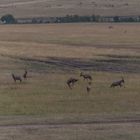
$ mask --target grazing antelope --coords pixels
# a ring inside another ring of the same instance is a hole
[[[88,84],[86,88],[88,94],[91,90],[91,84],[93,83],[89,82],[88,83]]]
[[[71,87],[75,85],[74,84],[79,80],[75,78],[69,78],[67,81],[67,84],[71,90],[73,88]]]
[[[113,82],[110,87],[114,87],[118,86],[122,87],[122,84],[126,83],[125,82],[123,76],[122,79],[118,81]]]
[[[113,29],[113,26],[110,26],[107,28],[112,29]]]
[[[15,82],[18,81],[22,82],[22,80],[20,76],[16,76],[13,74],[12,73],[12,77]]]
[[[81,71],[80,76],[81,77],[85,78],[83,79],[86,80],[92,80],[92,79],[91,75],[87,74],[83,74]]]
[[[26,69],[23,75],[23,78],[26,79],[27,77],[27,75],[28,73]]]

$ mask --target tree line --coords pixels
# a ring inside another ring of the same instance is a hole
[[[25,23],[24,24],[28,23],[32,24],[45,23],[67,23],[84,22],[140,22],[140,16],[109,16],[111,17],[103,16],[96,15],[86,16],[72,15],[68,15],[61,17],[46,17],[40,18],[42,17],[34,18],[25,18],[21,19],[20,17],[20,19],[16,18],[12,15],[10,14],[6,14],[1,17],[1,22],[4,24],[21,24]]]

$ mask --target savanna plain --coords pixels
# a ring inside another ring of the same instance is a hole
[[[37,25],[1,25],[0,28],[0,140],[47,140],[45,139],[54,140],[108,140],[140,140],[140,134],[140,68],[140,24],[108,24],[79,23],[77,24],[59,24]],[[87,93],[86,88],[88,82],[83,80],[80,76],[80,72],[91,74],[92,78],[93,78],[90,93]],[[28,71],[28,75],[27,79],[20,82],[15,83],[12,78],[11,74],[22,75],[26,69]],[[121,79],[122,76],[126,82],[123,87],[109,88],[112,82]],[[71,77],[78,78],[79,80],[71,90],[65,82]]]

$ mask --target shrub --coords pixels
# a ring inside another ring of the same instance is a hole
[[[16,20],[13,15],[9,14],[7,14],[1,17],[1,21],[6,24],[15,24],[16,22]]]

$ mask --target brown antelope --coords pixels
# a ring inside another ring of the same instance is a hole
[[[81,71],[80,76],[81,77],[83,77],[85,81],[86,80],[90,80],[91,82],[92,78],[91,75],[87,74],[83,74]]]
[[[73,89],[71,88],[75,85],[74,84],[79,80],[75,78],[70,78],[67,80],[67,84],[70,89]]]
[[[28,73],[26,69],[23,75],[23,78],[26,79],[27,77],[27,75]]]
[[[123,87],[122,86],[124,85],[121,85],[125,83],[123,76],[122,79],[118,81],[113,82],[110,86],[110,87],[114,87],[113,88],[117,86]]]
[[[16,76],[13,74],[12,73],[12,77],[15,82],[18,81],[22,82],[22,80],[20,76]]]
[[[93,83],[89,82],[88,83],[88,84],[86,88],[88,94],[91,90],[91,84]]]

